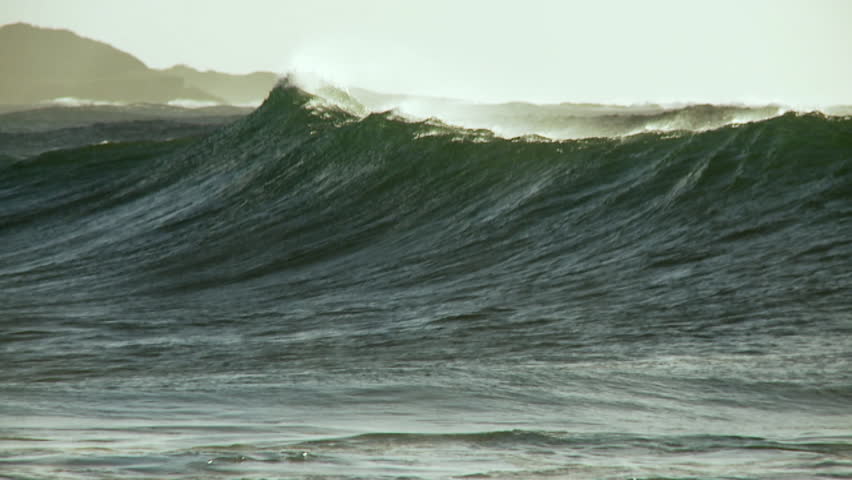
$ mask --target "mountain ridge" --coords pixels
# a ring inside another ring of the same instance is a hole
[[[165,69],[152,69],[138,58],[107,43],[84,37],[70,30],[45,28],[23,23],[0,25],[0,100],[0,104],[35,104],[68,97],[96,101],[128,103],[167,103],[177,101],[188,101],[206,104],[230,104],[235,105],[260,103],[277,81],[277,75],[271,72],[256,72],[245,75],[234,75],[209,70],[204,72],[185,65],[180,65]]]

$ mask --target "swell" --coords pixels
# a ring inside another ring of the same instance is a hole
[[[851,452],[849,445],[840,439],[805,438],[798,441],[783,442],[754,437],[710,435],[668,436],[642,436],[626,434],[582,434],[554,431],[509,430],[472,433],[426,434],[414,433],[372,433],[351,437],[312,441],[288,447],[308,452],[326,452],[337,450],[406,447],[429,447],[454,445],[477,448],[503,448],[509,450],[527,448],[575,448],[585,450],[603,449],[607,451],[637,449],[664,454],[715,452],[722,450],[773,450],[785,452],[807,452],[840,457]]]
[[[99,144],[122,143],[137,141],[162,141],[207,135],[221,127],[213,123],[199,124],[160,120],[156,121],[146,121],[99,123],[90,125],[30,132],[8,132],[0,131],[0,156],[21,159],[56,150],[65,150]]]
[[[341,111],[318,114],[306,109],[302,91],[279,89],[258,113],[225,135],[211,140],[202,150],[187,157],[219,160],[199,166],[191,180],[209,187],[202,193],[197,186],[185,184],[180,194],[196,204],[190,217],[169,218],[157,231],[171,231],[189,223],[209,221],[199,242],[210,253],[189,266],[203,277],[204,265],[214,265],[219,280],[217,253],[237,251],[236,242],[244,243],[245,259],[232,259],[235,282],[326,261],[362,260],[404,253],[405,279],[391,276],[393,284],[418,284],[441,278],[455,278],[476,258],[475,269],[508,267],[516,257],[526,264],[581,255],[597,259],[629,255],[631,249],[651,243],[668,247],[652,253],[648,264],[663,266],[715,257],[714,250],[739,239],[759,240],[806,222],[827,222],[847,218],[848,150],[849,121],[791,114],[764,122],[694,135],[662,136],[656,133],[629,139],[552,143],[482,139],[481,133],[438,127],[429,122],[409,124],[378,113],[356,121]],[[271,258],[261,254],[264,245],[276,245],[280,251]],[[678,245],[689,245],[689,255],[678,252]],[[428,263],[438,255],[443,259],[437,265]],[[238,152],[238,158],[217,151]],[[237,231],[252,233],[238,239]]]
[[[151,453],[128,441],[130,435],[149,437],[154,435],[185,436],[189,441],[213,438],[203,427],[145,428],[103,429],[97,433],[111,435],[110,439],[84,437],[78,443],[86,446],[70,452],[57,447],[55,442],[40,438],[18,437],[3,438],[14,455],[0,461],[13,471],[39,474],[50,469],[64,473],[97,470],[120,476],[128,470],[150,476],[175,475],[176,471],[188,477],[239,475],[247,471],[271,475],[282,469],[301,477],[363,478],[380,472],[386,476],[404,474],[412,478],[441,478],[450,475],[460,478],[605,478],[688,479],[735,471],[750,478],[762,478],[767,470],[780,470],[803,477],[840,477],[850,468],[848,438],[805,438],[783,441],[755,437],[727,435],[658,436],[626,434],[571,434],[566,432],[521,430],[452,434],[371,434],[298,443],[270,441],[272,429],[269,425],[255,429],[218,427],[216,436],[236,439],[249,434],[267,433],[262,441],[192,446]],[[438,456],[447,463],[436,467],[435,460]],[[341,464],[347,467],[346,473],[340,474]],[[686,465],[681,458],[689,456],[690,462]],[[622,461],[612,462],[614,456]]]
[[[0,257],[0,286],[13,294],[3,308],[17,315],[67,319],[79,310],[94,324],[107,320],[116,330],[156,324],[155,318],[169,318],[181,324],[231,325],[240,320],[252,336],[270,330],[247,320],[252,314],[279,320],[278,334],[288,333],[288,357],[334,350],[373,346],[387,354],[413,358],[447,355],[498,355],[534,348],[556,352],[568,345],[576,352],[605,350],[609,356],[638,355],[664,348],[667,337],[684,339],[678,348],[724,348],[711,338],[747,339],[756,324],[777,335],[819,322],[822,333],[842,331],[852,243],[850,119],[789,113],[767,120],[702,132],[659,133],[558,142],[499,138],[486,131],[463,130],[432,121],[406,122],[389,113],[355,116],[333,106],[315,107],[317,98],[285,82],[252,114],[201,139],[108,145],[53,152],[2,165],[0,235],[9,247]],[[496,327],[513,335],[492,337],[470,335]]]

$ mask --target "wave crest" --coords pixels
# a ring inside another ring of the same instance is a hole
[[[292,74],[282,80],[281,86],[300,89],[311,97],[308,106],[318,111],[340,110],[360,119],[374,113],[385,113],[409,122],[430,122],[470,130],[487,130],[497,137],[509,139],[529,137],[533,139],[562,140],[603,137],[616,138],[651,132],[661,133],[678,132],[702,132],[729,126],[763,121],[789,113],[810,113],[781,105],[693,104],[669,105],[646,104],[640,105],[614,105],[579,103],[539,104],[516,102],[494,104],[476,103],[455,99],[380,93],[360,88],[350,88],[329,83],[316,76]],[[842,109],[835,108],[816,113],[841,116],[849,113]]]

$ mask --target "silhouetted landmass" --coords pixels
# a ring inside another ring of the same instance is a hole
[[[228,103],[238,105],[255,103],[262,100],[278,81],[278,76],[270,72],[256,72],[244,75],[236,75],[207,70],[203,72],[184,65],[180,65],[161,71],[165,74],[182,78],[187,86],[194,87],[223,99]]]
[[[276,82],[276,75],[268,72],[245,75],[231,75],[214,72],[199,72],[188,67],[181,66],[166,70],[151,69],[138,59],[105,43],[81,37],[71,31],[48,29],[20,23],[0,27],[0,104],[32,104],[65,97],[99,101],[137,103],[165,103],[176,100],[223,103],[248,103],[261,101]]]

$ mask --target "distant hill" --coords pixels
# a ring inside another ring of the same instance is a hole
[[[274,73],[266,72],[243,75],[232,75],[215,72],[200,72],[184,65],[165,70],[150,69],[140,60],[105,43],[81,37],[71,31],[48,29],[19,23],[0,27],[0,104],[31,104],[64,97],[100,101],[136,103],[165,103],[176,100],[233,104],[242,104],[262,101],[278,79]]]
[[[256,72],[244,75],[236,75],[207,70],[203,72],[184,65],[180,65],[160,71],[165,74],[182,78],[187,86],[199,89],[223,99],[228,103],[234,105],[240,105],[254,103],[264,99],[271,89],[278,82],[278,76],[270,72]]]

